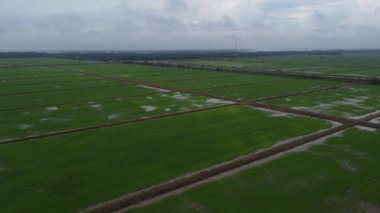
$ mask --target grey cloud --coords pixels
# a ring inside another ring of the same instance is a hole
[[[294,8],[300,5],[301,4],[296,2],[292,2],[274,1],[270,1],[268,2],[263,2],[260,6],[260,7],[264,13],[268,13],[275,12],[279,10],[284,10]]]
[[[227,31],[236,29],[236,26],[233,19],[228,15],[224,15],[217,20],[211,20],[201,21],[197,23],[195,23],[189,26],[187,26],[191,29],[199,30],[199,29],[207,32],[208,31]]]
[[[145,30],[151,31],[149,30],[165,32],[176,31],[185,29],[185,24],[183,23],[175,17],[168,16],[154,15],[149,15],[147,16],[143,16],[142,19],[144,21],[144,25],[146,26]]]
[[[254,0],[220,0],[216,1],[192,0],[84,0],[80,1],[68,0],[5,0],[0,2],[0,35],[2,42],[0,50],[9,50],[88,49],[92,50],[103,49],[219,49],[232,48],[234,40],[238,40],[240,48],[267,49],[302,48],[351,48],[360,46],[365,47],[380,47],[378,40],[379,32],[380,15],[379,8],[370,10],[358,4],[357,0]],[[362,38],[366,39],[365,43]]]
[[[31,23],[31,24],[36,32],[44,31],[48,31],[56,33],[66,33],[72,31],[77,31],[75,32],[81,31],[85,28],[87,23],[84,17],[77,13],[68,13],[66,14],[55,14],[36,18],[36,20]]]
[[[185,1],[181,0],[168,0],[166,4],[167,9],[170,10],[175,10],[177,12],[181,12],[181,11],[189,9],[189,6]]]

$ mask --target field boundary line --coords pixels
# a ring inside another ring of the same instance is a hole
[[[3,145],[23,142],[38,139],[47,138],[55,136],[65,135],[79,132],[83,132],[98,129],[120,126],[129,125],[129,124],[138,123],[166,118],[189,114],[203,112],[218,109],[229,107],[237,105],[238,104],[226,104],[217,106],[210,107],[190,110],[172,113],[169,113],[152,116],[144,116],[141,118],[134,119],[123,121],[116,122],[112,123],[108,123],[90,126],[63,130],[61,131],[49,132],[41,134],[27,136],[25,137],[5,139],[0,140],[0,146]]]

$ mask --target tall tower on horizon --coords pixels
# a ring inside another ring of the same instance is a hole
[[[237,56],[237,42],[235,39],[234,53],[234,57],[236,60]]]

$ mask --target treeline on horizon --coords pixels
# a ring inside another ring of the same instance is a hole
[[[187,51],[145,51],[109,52],[102,52],[98,51],[90,52],[62,52],[58,53],[40,52],[0,52],[0,58],[31,58],[48,57],[72,59],[102,61],[106,62],[115,61],[136,61],[159,60],[166,60],[173,59],[171,60],[194,59],[232,59],[236,57],[249,57],[272,56],[282,56],[305,55],[340,55],[346,53],[380,53],[380,50],[357,50],[353,51],[341,50],[326,50],[304,51],[267,51],[257,52],[241,51],[237,52],[233,51],[202,51],[191,50]]]

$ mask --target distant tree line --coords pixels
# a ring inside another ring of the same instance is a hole
[[[231,59],[235,58],[236,53],[233,51],[153,51],[151,52],[145,51],[143,52],[115,52],[103,53],[99,52],[77,53],[64,53],[60,54],[60,57],[75,59],[89,60],[110,61],[137,61],[160,60],[171,60],[194,59]],[[334,55],[341,54],[341,52],[335,51],[324,51],[290,52],[255,52],[241,51],[236,54],[240,57],[267,56],[295,55],[297,54],[320,55]]]
[[[126,52],[118,51],[103,52],[99,51],[89,52],[57,52],[53,53],[45,52],[0,52],[0,58],[24,58],[47,57],[74,59],[85,60],[93,60],[107,62],[140,61],[157,60],[163,60],[202,59],[235,59],[236,51],[226,50],[205,50],[201,51],[197,50],[188,50],[184,51],[124,51]],[[272,56],[282,56],[305,55],[318,55],[322,56],[326,55],[340,55],[344,53],[376,52],[380,54],[380,50],[358,50],[354,51],[334,50],[317,50],[315,51],[265,51],[261,52],[241,51],[237,52],[237,57],[249,57]]]

